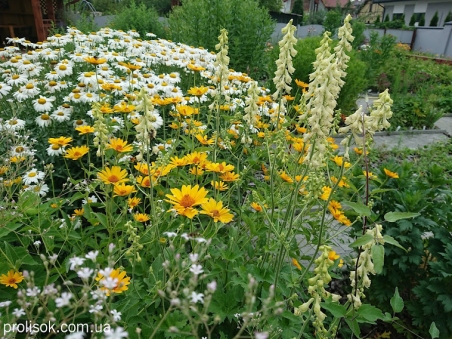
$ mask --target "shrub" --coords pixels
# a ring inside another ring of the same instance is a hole
[[[418,26],[425,26],[425,15],[423,14],[420,19]]]
[[[375,87],[377,84],[377,79],[380,74],[384,72],[383,68],[391,57],[395,45],[396,39],[395,37],[389,34],[382,36],[379,35],[378,32],[371,32],[369,41],[368,48],[361,50],[358,54],[361,60],[365,62],[367,66],[365,74],[365,78],[367,79],[369,88]]]
[[[316,12],[310,13],[306,13],[303,18],[303,24],[306,25],[310,25],[317,24],[322,25],[325,19],[327,12],[326,10],[321,10]]]
[[[331,32],[332,36],[336,36],[337,30],[341,25],[342,19],[343,17],[342,12],[340,8],[336,8],[336,9],[328,11],[323,22],[324,30],[327,31]]]
[[[147,8],[144,3],[137,4],[134,0],[132,0],[130,4],[117,13],[110,25],[113,28],[124,31],[135,30],[139,33],[142,39],[146,38],[146,33],[153,33],[160,37],[165,37],[165,31],[163,25],[159,20],[159,16],[156,10],[152,8]]]
[[[434,27],[438,26],[439,17],[438,15],[438,11],[436,11],[430,22],[430,25],[428,26]]]
[[[341,110],[346,115],[356,107],[356,100],[366,87],[367,85],[367,81],[365,77],[365,71],[366,67],[365,63],[360,60],[355,51],[350,52],[350,60],[348,64],[346,79],[353,79],[353,81],[346,81],[339,95],[337,108]],[[295,69],[292,78],[300,80],[306,83],[309,83],[309,74],[311,74],[313,70],[313,63],[315,60],[315,50],[320,43],[321,37],[308,37],[303,39],[299,39],[295,47],[298,53],[293,59],[293,64]],[[295,94],[297,87],[294,81],[292,85]],[[277,57],[277,51],[273,54]]]
[[[413,13],[410,19],[409,26],[414,26],[416,21],[416,19],[414,13]]]
[[[218,32],[223,28],[227,29],[230,39],[229,53],[231,62],[230,66],[236,70],[256,75],[261,69],[266,57],[266,44],[270,39],[274,29],[274,24],[266,9],[259,7],[259,3],[254,0],[247,1],[237,0],[194,0],[190,1],[182,1],[182,6],[173,9],[169,16],[169,27],[172,40],[183,42],[190,45],[201,46],[214,52],[217,42]]]
[[[379,199],[374,199],[372,222],[382,223],[385,234],[397,239],[406,250],[395,247],[385,249],[383,273],[372,279],[370,299],[385,311],[391,312],[390,301],[393,291],[397,286],[407,308],[398,320],[409,330],[425,338],[430,337],[429,332],[430,325],[433,321],[441,332],[441,338],[450,338],[452,331],[451,319],[452,315],[452,256],[452,227],[450,223],[452,216],[452,194],[450,190],[450,181],[443,176],[446,168],[431,163],[421,167],[416,164],[403,161],[399,166],[392,162],[381,165],[377,172],[382,173],[384,167],[398,173],[399,179],[384,178],[384,172],[375,181],[371,180],[371,188],[376,187],[386,190]],[[384,217],[387,212],[393,211],[394,207],[401,213],[414,213],[413,217],[391,222],[386,221]],[[400,332],[402,327],[396,326]],[[445,146],[450,150],[451,145]]]
[[[304,14],[303,4],[303,0],[295,0],[292,10],[292,13],[302,15]]]
[[[452,21],[452,11],[449,11],[445,19],[444,24],[445,26],[445,23]]]

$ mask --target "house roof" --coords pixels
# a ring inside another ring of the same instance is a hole
[[[346,6],[349,1],[350,0],[322,0],[323,3],[326,8],[333,8],[337,6],[338,4],[341,8]]]

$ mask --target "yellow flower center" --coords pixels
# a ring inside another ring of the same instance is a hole
[[[47,114],[42,114],[41,117],[42,120],[49,120],[50,118],[51,117]]]
[[[61,147],[57,144],[53,144],[51,148],[54,150],[59,150],[60,148]]]
[[[16,125],[18,123],[16,119],[14,119],[8,122],[10,123],[8,124],[12,125]]]
[[[81,120],[77,120],[76,123],[76,125],[82,125],[83,123],[83,121]]]
[[[66,70],[67,70],[67,66],[65,65],[61,65],[60,64],[59,69],[63,71]]]
[[[108,181],[114,183],[119,181],[119,178],[115,175],[113,174],[108,177]]]
[[[194,199],[189,195],[187,194],[183,196],[180,202],[180,205],[184,207],[190,207],[195,203],[195,199]]]
[[[28,174],[28,177],[34,177],[38,174],[36,172],[32,172]]]
[[[12,76],[13,81],[14,80],[17,80],[19,77],[20,76],[16,74]]]
[[[211,213],[214,218],[216,218],[220,217],[220,214],[218,210],[213,210]]]
[[[46,99],[42,98],[40,98],[39,100],[38,98],[38,103],[42,105],[46,103]]]
[[[20,153],[24,151],[24,148],[20,146],[18,147],[16,147],[15,151],[18,153]]]
[[[34,87],[34,85],[30,83],[29,82],[26,86],[26,89],[33,89]]]

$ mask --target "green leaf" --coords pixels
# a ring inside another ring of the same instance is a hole
[[[436,326],[435,322],[432,322],[432,323],[429,330],[429,334],[430,334],[432,339],[437,338],[439,338],[439,331],[437,327]]]
[[[343,204],[350,207],[357,213],[360,215],[367,216],[368,218],[371,214],[371,211],[368,206],[364,205],[365,204],[360,203],[345,201]]]
[[[380,245],[374,245],[376,246],[372,246],[371,253],[372,251],[372,257],[374,265],[375,272],[379,275],[382,271],[384,263],[384,246]]]
[[[371,195],[375,194],[389,192],[389,191],[393,191],[396,189],[375,189],[370,192]]]
[[[360,336],[360,328],[358,323],[356,319],[351,319],[345,318],[345,321],[349,327],[352,331],[355,336],[359,338]]]
[[[392,308],[395,313],[398,313],[402,311],[404,307],[404,303],[402,298],[400,296],[398,290],[398,289],[396,286],[395,292],[393,296],[390,300],[390,303]]]
[[[347,310],[343,305],[335,303],[329,302],[322,302],[321,305],[321,307],[328,311],[335,317],[339,318],[344,317],[347,311]]]
[[[397,247],[398,247],[407,252],[407,250],[402,246],[401,246],[399,242],[390,236],[386,235],[382,237],[384,238],[382,239],[386,242],[384,243],[388,243]]]
[[[367,304],[364,304],[356,311],[358,316],[358,321],[362,322],[374,323],[377,320],[383,319],[386,317],[385,316],[381,310],[371,305]],[[361,318],[361,321],[360,320],[359,318]]]
[[[368,243],[374,239],[373,235],[369,234],[366,234],[360,237],[348,246],[352,247],[359,247],[364,245]]]
[[[418,216],[420,215],[419,213],[409,212],[389,212],[385,214],[384,219],[389,222],[393,222],[397,221],[401,219],[413,218]]]
[[[1,227],[0,230],[0,238],[1,238],[9,234],[9,233],[14,231],[22,225],[20,224],[8,223],[5,227]]]

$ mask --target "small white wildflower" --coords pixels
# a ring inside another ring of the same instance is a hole
[[[104,332],[105,336],[105,339],[119,339],[126,338],[128,337],[128,333],[121,327],[117,327],[117,328],[113,330],[109,329],[109,330]]]
[[[191,271],[194,275],[198,275],[204,272],[201,265],[192,265],[190,269],[190,273]]]
[[[28,288],[26,294],[26,295],[30,297],[34,297],[38,295],[41,292],[39,288],[35,286],[36,287],[30,288]]]
[[[26,314],[24,310],[21,308],[19,309],[17,308],[16,307],[12,313],[15,317],[20,318],[21,316]]]
[[[95,314],[100,313],[100,312],[103,308],[103,306],[101,305],[90,305],[89,313],[93,313]]]
[[[66,306],[70,304],[70,299],[72,298],[72,294],[68,292],[63,292],[61,295],[61,297],[55,299],[56,307],[58,308],[62,308],[60,307]]]
[[[213,293],[213,291],[214,293],[217,287],[217,285],[216,281],[213,281],[209,283],[208,282],[207,287],[208,291]]]
[[[3,301],[5,302],[0,302],[0,307],[7,307],[13,302],[9,301]]]
[[[57,260],[58,256],[57,254],[53,254],[48,257],[49,261],[51,264],[55,264],[56,260]]]
[[[55,287],[53,283],[52,284],[44,286],[43,291],[43,295],[54,295],[58,293],[58,291]]]
[[[78,266],[82,265],[85,260],[86,259],[78,257],[74,257],[69,259],[70,267],[71,270],[75,270],[75,267]]]
[[[191,301],[194,303],[201,302],[201,303],[205,302],[203,300],[204,294],[202,293],[196,293],[194,290],[191,294]]]
[[[120,321],[121,319],[121,317],[122,313],[117,311],[118,310],[112,309],[114,310],[110,310],[112,311],[110,312],[113,317],[114,321]]]
[[[85,267],[76,272],[78,276],[78,277],[84,280],[86,280],[90,278],[94,272],[94,270],[86,267]]]
[[[91,261],[95,262],[99,253],[99,251],[97,250],[95,251],[91,251],[87,254],[84,256],[88,259],[93,260]]]
[[[167,236],[168,238],[172,238],[178,235],[176,234],[178,233],[172,232],[164,232],[163,234]]]
[[[79,332],[75,332],[65,336],[65,339],[83,339],[85,334],[84,333],[84,332],[77,331]]]
[[[190,261],[193,263],[197,262],[199,255],[196,253],[190,253],[189,256]]]
[[[255,335],[255,339],[267,339],[268,337],[268,332],[255,332],[254,335]]]

